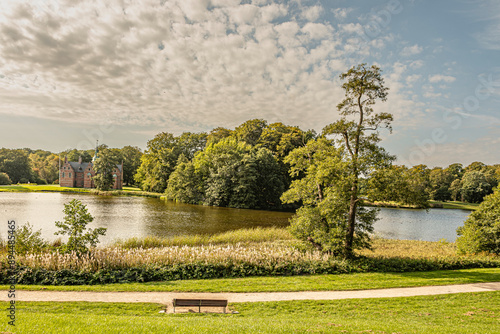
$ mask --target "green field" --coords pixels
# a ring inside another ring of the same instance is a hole
[[[482,268],[480,269],[472,269],[399,273],[366,273],[331,275],[295,276],[281,277],[258,277],[200,280],[185,280],[161,282],[113,284],[100,285],[54,286],[32,285],[19,285],[15,287],[19,290],[84,291],[140,291],[144,292],[151,291],[178,292],[274,292],[297,291],[358,290],[403,287],[430,286],[490,282],[500,281],[500,268]],[[0,289],[7,290],[8,286],[0,284]]]
[[[15,185],[10,185],[8,186],[4,185],[0,186],[0,192],[58,192],[81,193],[88,193],[102,195],[115,196],[119,195],[128,196],[137,196],[156,197],[160,197],[164,194],[144,192],[140,189],[135,187],[125,187],[121,190],[114,190],[110,191],[100,192],[95,189],[82,188],[62,187],[58,185],[47,185],[25,184],[19,184]]]
[[[469,210],[471,211],[476,210],[479,205],[479,203],[470,203],[455,201],[446,202],[436,201],[432,201],[432,200],[428,202],[432,205],[437,205],[441,206],[445,209],[454,209]]]
[[[230,309],[240,314],[163,314],[159,313],[163,306],[156,304],[144,304],[69,302],[54,303],[50,302],[17,302],[16,328],[8,325],[5,319],[0,329],[9,332],[38,334],[55,333],[65,334],[84,333],[244,333],[441,333],[498,333],[500,310],[500,292],[486,292],[449,295],[396,298],[338,300],[334,301],[297,301],[231,304]],[[4,301],[1,306],[5,310],[9,304]]]

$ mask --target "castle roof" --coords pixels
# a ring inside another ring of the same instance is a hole
[[[91,166],[94,165],[90,162],[85,162],[81,163],[77,162],[68,162],[71,166],[75,172],[82,171],[84,171],[89,165]],[[120,165],[116,165],[120,172],[123,172],[121,163]]]
[[[73,162],[69,162],[69,163],[74,170],[77,171],[83,171],[92,163],[83,162],[85,163]]]

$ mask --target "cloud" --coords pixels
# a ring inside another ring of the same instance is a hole
[[[415,44],[415,45],[403,48],[402,52],[401,50],[401,54],[403,57],[407,57],[418,54],[422,52],[423,48],[417,44]]]
[[[349,14],[349,13],[353,11],[353,8],[335,8],[337,9],[332,9],[332,12],[337,20],[342,20],[346,19]]]
[[[430,75],[429,78],[429,82],[434,83],[440,82],[451,83],[455,81],[456,79],[455,77],[451,76],[437,74],[435,75]]]
[[[301,13],[301,17],[308,21],[312,21],[311,22],[317,21],[323,12],[324,10],[322,6],[316,5],[317,6],[312,6],[307,8]]]
[[[186,130],[197,131],[210,129],[215,126],[234,126],[252,117],[258,117],[300,125],[306,128],[320,128],[335,118],[332,108],[344,95],[336,80],[340,71],[353,64],[345,62],[345,51],[339,49],[340,33],[327,23],[305,22],[296,19],[302,17],[312,21],[322,12],[320,7],[307,5],[295,6],[267,1],[252,1],[250,5],[231,0],[193,1],[178,0],[160,1],[154,0],[97,2],[88,0],[75,3],[60,1],[58,10],[35,8],[31,2],[4,2],[0,16],[0,99],[0,114],[16,113],[32,117],[61,120],[73,123],[97,123],[112,119],[118,124],[134,126],[155,126],[168,131]]]

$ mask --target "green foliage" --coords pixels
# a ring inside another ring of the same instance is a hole
[[[460,253],[471,253],[488,252],[500,255],[500,189],[497,189],[494,193],[486,197],[484,201],[479,206],[476,211],[472,212],[462,227],[458,228],[457,232],[459,236],[456,242]]]
[[[92,158],[93,150],[85,151],[75,149],[63,151],[60,155],[63,160],[66,156],[69,162],[70,161],[78,161],[80,157],[81,159],[82,157],[82,162],[91,162]]]
[[[419,174],[404,166],[398,166],[394,165],[386,168],[375,170],[368,179],[366,192],[368,200],[372,202],[380,201],[383,202],[393,202],[400,203],[404,205],[413,205],[424,208],[427,207],[428,196],[422,185],[423,183]]]
[[[0,185],[11,185],[12,183],[9,177],[6,173],[0,173]]]
[[[38,150],[30,154],[29,157],[34,173],[36,177],[36,182],[39,184],[51,184],[58,180],[59,176],[59,158],[57,155],[47,151]]]
[[[48,247],[48,243],[41,236],[41,230],[34,232],[32,227],[29,223],[25,223],[27,224],[23,225],[15,231],[16,242],[15,247],[16,254],[36,253],[42,251]]]
[[[198,153],[192,161],[181,158],[176,169],[171,175],[166,193],[168,198],[183,202],[239,208],[258,208],[263,209],[276,208],[280,206],[279,198],[284,189],[284,185],[281,168],[271,152],[264,148],[253,147],[243,142],[238,142],[233,138],[226,138],[215,144],[209,144],[204,151]]]
[[[78,200],[74,199],[64,205],[65,207],[63,211],[65,215],[63,222],[58,221],[54,224],[61,230],[55,233],[57,235],[68,235],[69,239],[67,243],[62,246],[63,251],[68,252],[76,252],[79,254],[85,253],[89,251],[89,247],[95,247],[99,241],[98,238],[106,234],[106,228],[97,228],[93,230],[86,226],[93,221],[93,217],[88,211],[85,205]]]
[[[168,185],[168,179],[176,167],[179,158],[182,154],[189,160],[193,158],[195,153],[203,149],[206,145],[207,135],[204,133],[195,134],[187,132],[178,137],[166,132],[158,134],[154,139],[148,141],[146,153],[141,157],[141,164],[134,178],[143,190],[155,192],[164,192]]]
[[[134,185],[135,183],[134,177],[141,163],[142,151],[137,147],[130,146],[126,146],[121,149],[121,157],[123,160],[123,180],[124,184],[129,185]]]
[[[480,171],[475,170],[471,170],[466,172],[463,176],[462,181],[462,186],[460,192],[462,200],[467,202],[474,203],[480,203],[486,195],[491,194],[493,186],[488,181],[484,173]]]
[[[25,150],[17,149],[10,149],[2,148],[0,151],[0,172],[6,173],[9,177],[12,183],[21,183],[34,182],[35,180],[28,154]]]
[[[203,204],[204,194],[203,183],[201,175],[195,169],[193,162],[189,161],[184,155],[181,155],[178,160],[177,167],[171,175],[168,181],[168,186],[166,192],[167,198],[172,199],[179,202],[195,204]]]
[[[118,177],[115,171],[118,167],[119,162],[117,157],[115,153],[109,149],[104,148],[99,151],[99,153],[93,163],[93,168],[96,174],[93,178],[97,189],[102,191],[106,191],[112,188],[115,182],[115,178]]]
[[[388,167],[394,158],[377,145],[380,140],[377,130],[382,127],[390,128],[392,115],[385,113],[375,113],[372,107],[377,100],[386,101],[387,91],[378,67],[366,68],[364,63],[342,74],[340,78],[347,81],[341,86],[345,92],[345,98],[337,107],[341,116],[340,120],[325,127],[323,131],[323,137],[334,135],[336,139],[331,141],[324,139],[309,142],[305,147],[292,151],[285,161],[291,165],[291,174],[296,176],[302,173],[306,175],[303,179],[292,182],[290,189],[281,197],[284,202],[302,201],[304,207],[297,212],[297,216],[292,222],[291,230],[298,238],[308,241],[318,248],[328,252],[346,257],[351,257],[355,249],[369,247],[370,241],[369,234],[373,229],[372,225],[376,218],[376,210],[360,208],[361,194],[370,184],[366,182],[375,170]]]
[[[236,128],[234,133],[237,140],[242,141],[252,146],[256,146],[258,142],[264,129],[267,125],[267,121],[260,119],[254,119],[245,122]]]

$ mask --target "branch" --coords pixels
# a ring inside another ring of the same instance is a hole
[[[312,237],[308,237],[307,239],[314,247],[320,251],[323,251],[323,246],[322,248],[321,244],[316,243]]]

